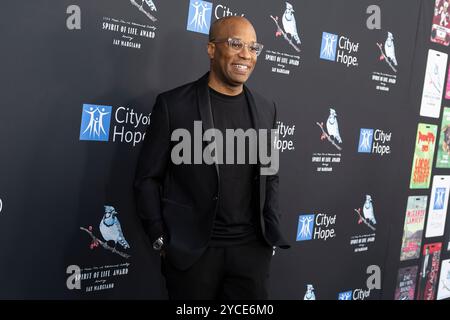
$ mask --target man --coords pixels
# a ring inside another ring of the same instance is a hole
[[[173,130],[183,130],[195,139],[196,121],[200,121],[203,132],[214,128],[224,133],[225,129],[255,130],[275,128],[276,114],[275,106],[244,86],[254,68],[263,46],[257,43],[255,30],[249,21],[242,17],[228,17],[217,20],[211,27],[207,50],[210,61],[210,72],[197,81],[161,94],[157,97],[136,172],[135,189],[138,211],[155,250],[161,250],[162,266],[170,299],[267,299],[268,276],[273,245],[283,248],[289,247],[279,232],[278,191],[278,175],[261,175],[261,160],[254,164],[249,161],[253,144],[244,150],[245,164],[231,163],[173,163],[175,141],[171,141]],[[195,158],[199,151],[194,144],[193,151]],[[204,143],[199,155],[208,146]],[[226,144],[233,143],[227,139]],[[235,153],[233,159],[240,155]]]

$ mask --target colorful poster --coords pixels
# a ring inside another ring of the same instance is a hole
[[[429,124],[419,123],[418,126],[412,169],[410,184],[410,189],[420,189],[429,188],[435,146],[437,130],[437,126]]]
[[[448,259],[442,261],[441,269],[440,274],[440,278],[438,288],[437,300],[440,300],[450,298],[450,259]]]
[[[441,125],[437,156],[436,165],[437,168],[450,168],[450,108],[444,108],[442,120]]]
[[[408,267],[399,269],[396,288],[395,292],[395,296],[394,300],[414,300],[414,295],[415,291],[417,274],[418,270],[418,266]]]
[[[434,16],[433,17],[431,35],[431,41],[437,43],[447,46],[450,44],[450,11],[449,13],[450,5],[449,0],[435,0]]]
[[[420,258],[420,252],[423,233],[426,212],[427,196],[410,196],[408,199],[403,232],[400,260],[401,261]]]
[[[428,56],[422,98],[420,111],[420,115],[426,117],[439,118],[443,93],[448,54],[429,49]]]
[[[426,238],[441,236],[444,234],[446,216],[447,214],[447,208],[449,196],[450,184],[450,176],[434,176],[432,189],[428,213],[427,225],[425,235]]]
[[[418,288],[416,298],[416,300],[434,300],[435,298],[437,281],[442,243],[425,244],[422,252],[423,256],[422,264],[419,270]]]

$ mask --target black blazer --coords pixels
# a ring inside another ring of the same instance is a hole
[[[178,128],[185,128],[194,138],[194,121],[202,121],[203,131],[214,127],[209,94],[208,81],[209,72],[198,80],[158,95],[151,116],[151,123],[148,128],[138,162],[134,187],[138,213],[152,242],[162,234],[167,237],[166,258],[178,269],[185,270],[197,260],[208,246],[213,226],[218,200],[218,185],[219,173],[217,164],[173,164],[171,160],[171,149],[179,142],[171,140],[172,131]],[[260,165],[258,160],[258,172],[254,179],[255,194],[259,197],[259,212],[263,237],[269,245],[290,248],[279,231],[278,175],[264,176],[259,174]],[[270,103],[258,94],[252,93],[244,85],[244,90],[249,104],[253,123],[255,130],[276,128],[276,109],[274,103]],[[203,151],[209,142],[204,142],[202,146]]]

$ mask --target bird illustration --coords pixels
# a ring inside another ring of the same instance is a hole
[[[330,137],[333,136],[335,140],[339,143],[342,143],[342,140],[340,136],[337,119],[336,117],[337,117],[336,111],[334,109],[330,108],[330,112],[326,125],[327,130],[328,134]]]
[[[304,300],[316,300],[315,294],[314,293],[314,289],[313,285],[309,284],[307,286],[307,290],[304,296]]]
[[[145,1],[145,3],[149,6],[151,11],[157,11],[157,9],[155,5],[152,0],[143,0],[142,1],[140,8],[141,9],[142,9],[144,2]]]
[[[390,32],[388,32],[388,35],[384,45],[385,53],[386,57],[396,66],[398,65],[397,62],[395,53],[394,40],[393,34]]]
[[[116,245],[118,243],[125,249],[131,248],[125,238],[124,238],[120,223],[116,216],[118,214],[115,209],[111,206],[104,206],[105,210],[105,214],[104,214],[99,226],[100,231],[105,241],[114,241]]]
[[[284,30],[287,34],[290,34],[292,38],[296,41],[297,45],[301,43],[300,39],[298,35],[295,17],[294,17],[293,13],[295,12],[292,5],[290,3],[286,2],[286,9],[282,17],[282,22]]]
[[[366,200],[363,207],[363,214],[365,219],[375,225],[376,223],[374,212],[372,204],[372,199],[370,195],[366,195]]]
[[[440,69],[438,64],[436,63],[434,63],[434,65],[429,72],[430,76],[430,80],[429,81],[430,83],[434,88],[438,94],[441,94],[441,89],[442,87],[440,79],[441,75]]]

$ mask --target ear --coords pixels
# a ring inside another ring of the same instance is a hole
[[[214,43],[209,42],[207,48],[207,52],[210,59],[213,59],[214,58],[215,50],[216,48]]]

